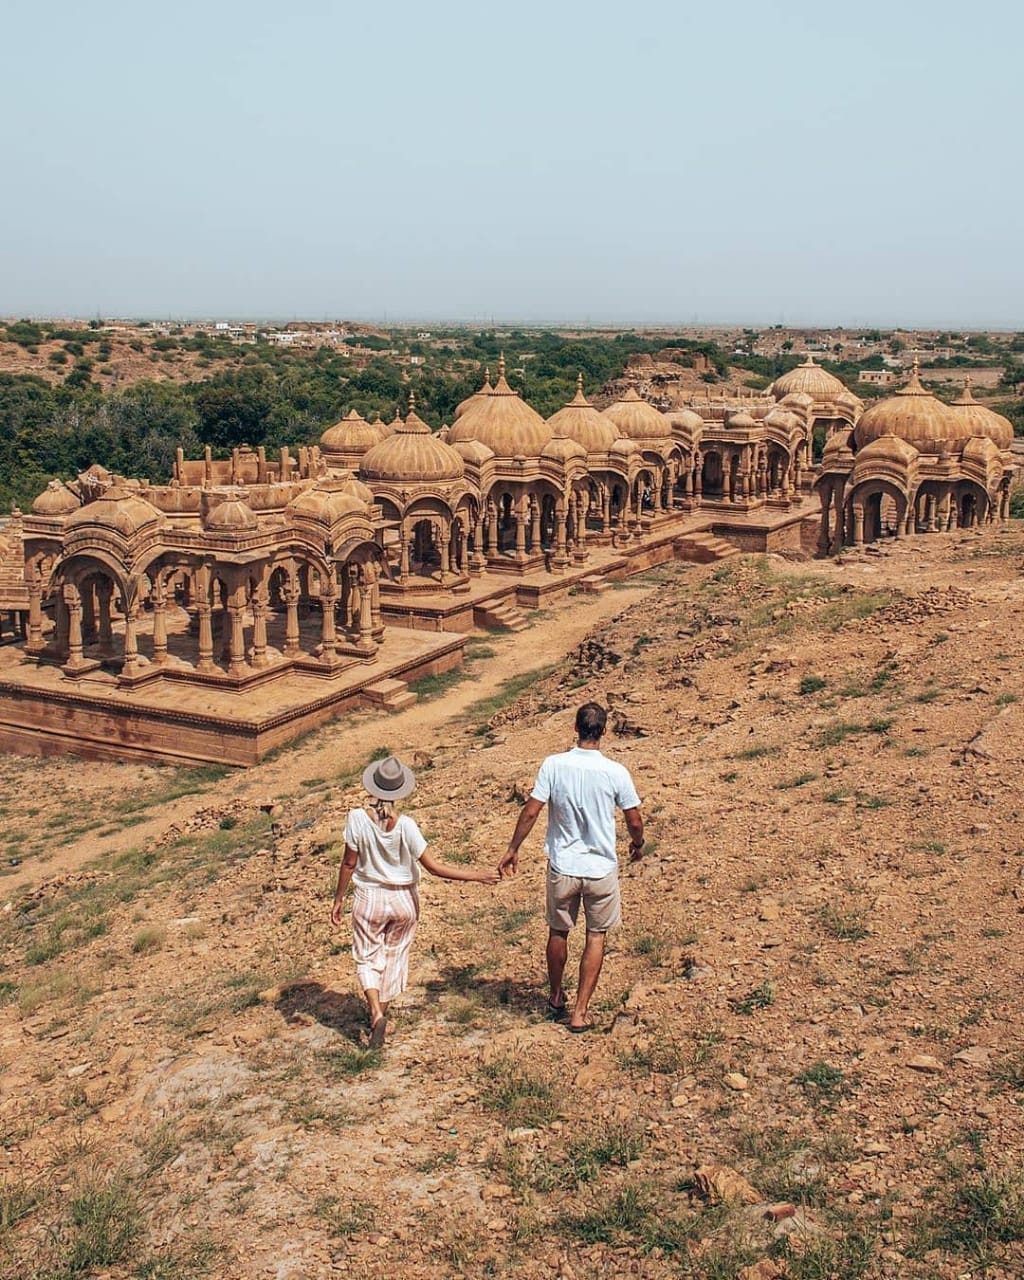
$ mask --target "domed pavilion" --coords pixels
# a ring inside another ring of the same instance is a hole
[[[910,379],[892,396],[878,402],[861,414],[854,427],[836,432],[826,445],[816,483],[822,510],[818,548],[823,554],[877,540],[887,533],[898,537],[970,526],[1009,513],[1009,488],[1014,466],[1008,448],[1013,435],[1009,423],[973,400],[968,387],[955,404],[946,405],[922,385],[916,359]]]

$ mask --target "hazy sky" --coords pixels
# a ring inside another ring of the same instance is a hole
[[[1024,328],[1023,5],[1017,0],[865,0],[858,4],[797,0],[651,0],[641,3],[518,0],[514,3],[305,0],[99,0],[1,1],[0,79],[5,97],[0,200],[0,314],[571,321],[925,325]]]

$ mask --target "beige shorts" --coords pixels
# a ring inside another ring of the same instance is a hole
[[[593,879],[558,874],[548,867],[546,890],[546,916],[549,929],[559,932],[568,932],[576,923],[581,901],[583,905],[586,927],[590,932],[603,933],[621,924],[620,894],[617,868],[601,878]]]

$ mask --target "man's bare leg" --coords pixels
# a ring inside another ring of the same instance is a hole
[[[580,963],[579,982],[575,1005],[569,1021],[570,1027],[581,1027],[589,1024],[588,1011],[589,1002],[596,988],[603,963],[605,948],[605,933],[588,931]]]
[[[567,1001],[563,986],[563,977],[568,955],[568,933],[550,930],[546,950],[546,958],[550,989],[549,1001],[552,1007],[564,1006]]]

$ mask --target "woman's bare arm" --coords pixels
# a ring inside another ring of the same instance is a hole
[[[336,925],[340,925],[343,914],[343,901],[358,860],[357,850],[346,844],[342,861],[339,870],[338,880],[331,912],[331,920]]]
[[[495,885],[499,879],[497,870],[493,868],[476,868],[457,866],[438,860],[427,851],[420,856],[420,865],[436,877],[454,881],[476,882]]]

